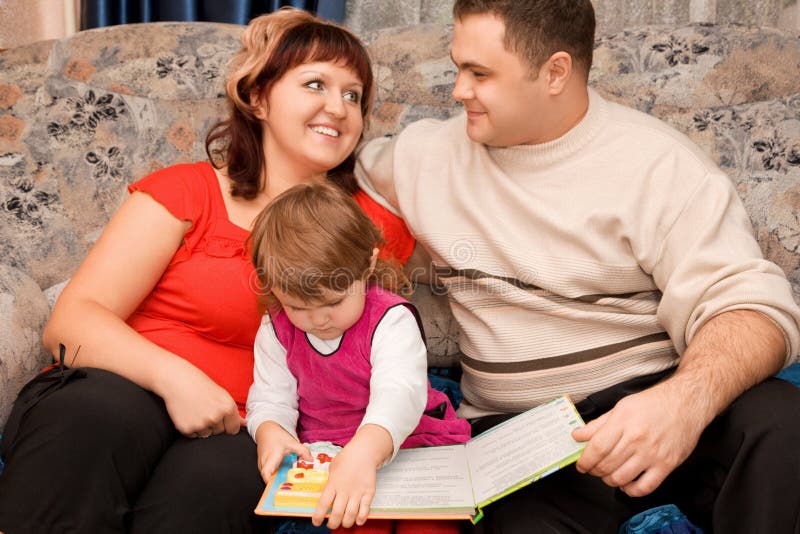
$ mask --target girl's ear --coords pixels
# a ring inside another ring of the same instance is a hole
[[[379,250],[378,248],[374,248],[372,254],[370,262],[369,274],[372,274],[374,272],[377,262],[378,258]]]

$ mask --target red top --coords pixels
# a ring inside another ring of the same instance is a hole
[[[380,258],[385,259],[396,258],[403,266],[408,260],[413,251],[415,244],[415,239],[409,231],[403,220],[376,202],[363,191],[359,190],[354,194],[354,198],[361,208],[372,220],[375,225],[381,230],[386,244],[380,252]]]
[[[182,243],[154,288],[127,321],[132,328],[154,343],[188,360],[229,392],[237,403],[240,414],[244,417],[247,394],[253,379],[253,344],[260,321],[256,293],[257,281],[250,257],[245,250],[244,243],[250,232],[230,222],[214,169],[208,162],[175,165],[158,171],[128,186],[129,192],[141,191],[149,194],[168,209],[175,217],[193,223]],[[385,233],[388,253],[404,263],[413,249],[414,241],[402,221],[362,193],[361,207]]]
[[[156,172],[129,186],[129,192],[140,191],[148,193],[180,220],[190,221],[192,225],[179,248],[151,293],[128,319],[128,324],[152,342],[188,360],[231,394],[243,415],[253,371],[253,344],[260,321],[255,290],[251,289],[255,277],[252,263],[244,248],[244,242],[250,232],[230,222],[216,175],[211,164],[202,163],[176,165]]]

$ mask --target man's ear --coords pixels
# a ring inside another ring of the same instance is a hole
[[[540,76],[546,76],[548,91],[551,95],[557,95],[562,92],[573,74],[573,63],[571,55],[564,51],[558,51],[551,55],[543,65],[540,71]]]

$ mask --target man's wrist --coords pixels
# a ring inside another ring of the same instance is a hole
[[[708,383],[699,376],[688,373],[683,373],[679,371],[653,387],[661,390],[664,396],[664,401],[673,407],[679,413],[688,418],[693,418],[702,432],[728,403],[715,398],[713,392],[709,391]]]

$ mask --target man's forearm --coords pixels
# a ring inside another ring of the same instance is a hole
[[[703,413],[707,424],[746,390],[780,370],[785,359],[786,349],[785,339],[779,327],[762,314],[751,310],[735,310],[723,313],[709,320],[695,336],[682,357],[677,371],[667,382],[682,389],[689,395],[695,407]]]

